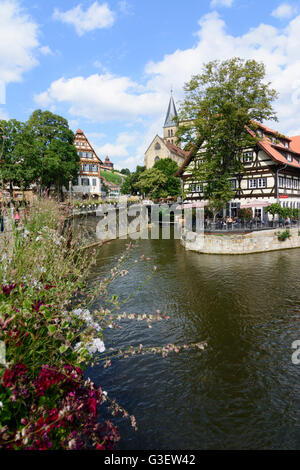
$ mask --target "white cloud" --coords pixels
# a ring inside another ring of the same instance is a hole
[[[212,0],[210,4],[211,7],[214,8],[219,6],[224,7],[231,7],[233,3],[233,0]]]
[[[126,15],[130,15],[133,14],[133,9],[131,4],[129,4],[126,0],[122,0],[118,2],[118,7],[119,5],[120,12]]]
[[[53,55],[53,53],[49,46],[43,46],[39,48],[40,53],[43,55]]]
[[[288,19],[292,17],[296,12],[296,8],[291,5],[287,3],[281,3],[277,8],[272,11],[272,16],[273,16],[279,19]]]
[[[119,120],[134,119],[140,116],[147,116],[159,111],[161,107],[161,98],[159,93],[150,93],[148,89],[143,92],[143,87],[132,81],[127,77],[117,77],[111,74],[107,73],[102,75],[94,74],[86,78],[82,77],[77,77],[69,79],[60,78],[52,83],[48,90],[36,96],[34,101],[41,106],[47,106],[54,101],[72,103],[69,112],[73,115],[75,115],[101,122],[112,120]]]
[[[17,82],[21,80],[24,73],[37,65],[37,61],[35,57],[35,53],[39,45],[38,38],[38,26],[24,11],[17,0],[1,0],[0,6],[0,79],[6,83],[13,82]]]
[[[171,84],[174,90],[174,95],[177,101],[183,98],[183,85],[190,79],[191,75],[201,72],[202,64],[214,59],[222,60],[232,57],[252,58],[266,63],[267,79],[280,94],[279,100],[275,105],[279,120],[278,124],[268,123],[283,133],[294,135],[300,131],[299,109],[300,105],[300,15],[291,20],[283,30],[264,23],[258,24],[242,35],[234,36],[228,33],[225,23],[215,11],[201,17],[194,46],[183,50],[177,49],[171,54],[166,55],[158,62],[146,63],[144,77],[145,81],[143,85],[125,76],[116,76],[109,73],[96,74],[86,77],[61,78],[53,82],[47,90],[36,96],[36,102],[42,106],[66,103],[72,118],[84,118],[98,122],[107,122],[113,120],[118,120],[124,122],[123,129],[128,126],[124,136],[120,131],[116,140],[98,147],[102,156],[106,154],[120,160],[119,164],[133,158],[141,164],[143,160],[143,154],[156,133],[161,134],[163,121],[167,107]],[[134,140],[129,141],[124,138],[132,131],[128,124],[132,124]],[[146,131],[142,132],[143,126]]]
[[[106,143],[102,145],[95,146],[95,149],[100,157],[100,158],[104,159],[107,155],[111,158],[118,157],[116,158],[129,157],[130,153],[129,152],[129,147],[135,143],[138,136],[137,134],[131,134],[124,132],[119,134],[115,142],[113,143]]]
[[[85,33],[93,30],[107,28],[113,25],[115,20],[115,16],[113,12],[106,3],[100,4],[96,1],[85,11],[83,10],[80,4],[72,9],[62,12],[57,9],[54,10],[53,17],[55,19],[74,26],[78,35],[81,36]]]
[[[8,120],[9,118],[8,114],[7,113],[4,109],[0,108],[0,120]]]

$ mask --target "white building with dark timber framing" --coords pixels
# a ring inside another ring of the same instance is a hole
[[[236,217],[240,208],[251,208],[254,216],[264,218],[264,207],[277,202],[283,207],[300,208],[300,136],[289,137],[281,134],[257,122],[258,128],[256,132],[259,140],[252,148],[248,148],[242,153],[241,158],[244,170],[243,174],[236,174],[231,180],[235,195],[226,207],[226,214]],[[200,183],[193,179],[192,171],[195,166],[201,164],[201,154],[193,157],[190,152],[176,175],[181,178],[183,191],[185,195],[185,202],[204,201],[203,190],[205,183]]]

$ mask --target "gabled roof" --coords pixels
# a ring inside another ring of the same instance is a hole
[[[172,127],[175,125],[174,118],[177,117],[177,112],[175,104],[173,98],[173,96],[171,95],[169,103],[166,117],[165,122],[163,127]]]
[[[174,153],[183,158],[186,158],[189,154],[190,152],[185,151],[168,141],[164,141],[165,144],[169,150],[173,153]]]
[[[79,128],[76,132],[75,136],[75,140],[77,135],[83,136],[85,138],[89,145],[96,157],[102,165],[103,163],[101,159],[100,159],[92,146],[82,130],[80,129]]]
[[[300,168],[300,164],[294,158],[292,162],[288,161],[286,157],[279,151],[281,150],[285,153],[289,153],[293,156],[297,157],[300,163],[300,136],[289,137],[282,135],[282,139],[289,141],[289,148],[285,147],[281,142],[276,144],[272,142],[264,135],[263,138],[258,141],[257,144],[266,154],[270,156],[273,161],[280,164],[284,164],[291,167]],[[260,123],[253,121],[264,133],[271,134],[275,137],[278,137],[278,132],[275,131],[267,127]],[[175,175],[176,176],[180,176],[185,168],[188,166],[193,157],[192,152],[190,152],[183,164]],[[246,127],[247,131],[254,137],[258,137],[256,135],[250,128]]]
[[[258,144],[275,162],[285,164],[292,167],[300,168],[300,163],[294,159],[292,161],[288,161],[286,157],[279,151],[281,150],[285,153],[293,154],[300,160],[300,153],[296,152],[290,147],[286,147],[281,143],[277,143],[275,144],[272,142],[264,135],[264,137],[258,141]],[[259,123],[255,123],[263,130],[268,133],[274,135],[275,138],[279,134],[275,131],[274,131]],[[292,139],[282,134],[282,138],[290,142],[292,141]],[[247,128],[248,132],[253,136],[256,136],[254,132]]]
[[[300,136],[293,136],[295,137],[291,137],[290,148],[292,150],[300,154]]]

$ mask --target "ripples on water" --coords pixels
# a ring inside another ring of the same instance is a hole
[[[176,240],[144,240],[131,252],[132,261],[143,254],[152,258],[151,264],[158,266],[158,270],[148,284],[130,300],[124,309],[127,313],[155,313],[157,308],[171,316],[170,321],[153,323],[149,330],[144,322],[125,321],[121,330],[109,330],[106,334],[106,345],[122,347],[132,344],[159,345],[175,342],[180,344],[207,340],[209,345],[206,351],[191,351],[170,355],[164,359],[158,356],[143,356],[117,361],[107,370],[99,367],[89,370],[89,376],[137,418],[139,429],[136,433],[122,420],[118,421],[121,433],[119,449],[300,449],[299,381],[300,367],[291,364],[292,341],[300,338],[299,324],[300,296],[299,292],[300,272],[300,249],[241,256],[202,255],[184,250]],[[91,275],[91,282],[104,277],[125,248],[125,241],[117,240],[105,245],[99,252],[97,265]],[[152,269],[149,263],[140,263],[125,277],[118,280],[111,290],[124,299]]]

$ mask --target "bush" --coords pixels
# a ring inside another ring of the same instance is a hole
[[[282,232],[278,232],[277,234],[278,236],[278,240],[281,241],[285,241],[285,240],[290,238],[291,236],[291,235],[289,230],[286,230]]]
[[[249,221],[253,219],[253,214],[251,209],[249,208],[243,208],[239,210],[238,215],[240,219],[244,220]]]
[[[71,308],[70,299],[82,289],[93,258],[90,253],[78,252],[70,234],[64,230],[64,219],[55,204],[48,201],[40,203],[24,221],[24,227],[19,231],[15,230],[6,240],[2,240],[2,261],[0,267],[0,340],[6,345],[6,362],[0,364],[0,449],[78,449],[90,447],[110,450],[119,438],[117,430],[110,422],[99,423],[99,407],[106,399],[105,394],[90,381],[83,378],[83,370],[92,358],[95,351],[103,352],[104,348],[102,329],[106,320],[102,313],[98,315],[101,326],[92,318],[87,310]]]

